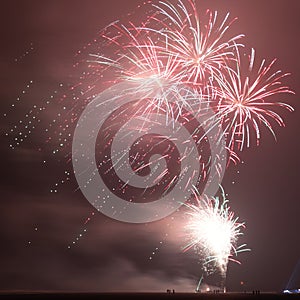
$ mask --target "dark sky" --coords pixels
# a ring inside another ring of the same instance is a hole
[[[76,61],[75,53],[95,37],[98,31],[109,23],[134,10],[142,1],[122,1],[118,0],[102,1],[31,1],[2,1],[0,22],[1,42],[0,54],[1,140],[0,146],[2,161],[0,216],[1,221],[0,280],[0,290],[32,290],[115,291],[126,290],[161,291],[167,288],[191,291],[195,288],[200,271],[196,256],[192,253],[182,253],[181,248],[184,243],[178,223],[171,216],[159,222],[138,225],[126,224],[110,219],[95,210],[76,187],[76,181],[63,151],[53,156],[57,141],[46,141],[48,136],[44,131],[55,118],[64,105],[57,95],[66,91],[78,78],[72,66]],[[299,0],[199,1],[199,9],[216,9],[223,15],[228,12],[239,20],[232,27],[233,32],[246,34],[244,42],[248,47],[254,47],[259,58],[278,59],[277,68],[293,74],[284,81],[296,92],[296,96],[286,95],[279,99],[293,105],[295,109],[294,113],[283,112],[286,128],[275,127],[277,143],[269,132],[263,129],[261,146],[248,148],[241,155],[242,163],[227,170],[223,183],[231,201],[231,208],[247,225],[243,239],[253,251],[239,255],[242,265],[230,264],[227,279],[228,290],[257,289],[265,291],[279,291],[284,288],[295,265],[300,257],[299,230],[300,226],[299,175],[300,164],[299,117],[300,44],[299,39],[299,18],[300,4]],[[20,131],[24,133],[22,122],[36,115],[36,125],[32,133],[20,146],[10,149]],[[53,102],[44,110],[38,113],[38,107],[43,107],[48,100]],[[62,180],[68,183],[54,185]],[[240,286],[241,281],[245,282],[245,287]],[[73,136],[67,136],[69,143]]]

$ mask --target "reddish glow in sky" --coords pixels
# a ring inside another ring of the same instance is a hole
[[[66,1],[31,1],[5,1],[2,5],[0,22],[1,38],[0,59],[1,71],[1,141],[0,146],[2,158],[1,193],[1,211],[0,290],[62,290],[83,291],[130,290],[163,291],[167,288],[193,291],[201,270],[194,267],[198,257],[181,252],[180,226],[171,216],[161,221],[146,225],[124,224],[110,219],[96,212],[79,191],[69,166],[65,166],[65,153],[53,149],[58,149],[73,138],[65,134],[60,141],[48,140],[49,134],[39,128],[47,128],[58,136],[63,129],[55,127],[60,111],[65,109],[63,101],[51,106],[51,100],[78,81],[72,65],[77,62],[74,54],[96,36],[98,31],[111,22],[133,11],[143,1]],[[286,96],[283,100],[295,106],[296,112],[283,114],[287,128],[277,128],[277,143],[266,129],[262,131],[263,138],[260,146],[245,150],[241,156],[243,162],[227,171],[223,183],[231,201],[231,207],[247,225],[243,239],[253,251],[239,257],[242,265],[229,265],[227,284],[228,290],[282,290],[287,282],[300,253],[300,242],[298,237],[300,201],[298,187],[300,166],[299,117],[299,91],[300,69],[299,15],[300,5],[298,0],[255,1],[218,0],[213,1],[197,1],[200,10],[210,9],[239,18],[233,25],[233,31],[246,34],[245,43],[254,47],[260,57],[269,59],[278,58],[278,68],[293,74],[285,82],[296,92],[296,96]],[[21,126],[19,120],[32,120],[24,132],[32,131],[19,146],[12,150],[10,144],[16,144],[22,137],[15,140]],[[16,130],[7,137],[11,129]]]

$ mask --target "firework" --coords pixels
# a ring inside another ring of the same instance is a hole
[[[119,22],[114,22],[101,33],[108,46],[116,50],[108,57],[102,54],[94,54],[92,61],[101,71],[111,69],[119,80],[133,81],[139,84],[141,89],[153,89],[154,82],[161,92],[156,97],[157,105],[165,105],[166,92],[169,88],[176,89],[176,86],[184,84],[188,87],[192,87],[198,94],[199,101],[208,101],[210,97],[207,87],[208,80],[221,72],[224,68],[228,68],[228,62],[235,59],[233,50],[237,47],[236,41],[244,35],[238,35],[228,39],[224,36],[233,21],[229,22],[229,13],[223,20],[219,20],[217,12],[207,11],[205,17],[201,20],[193,1],[178,1],[177,3],[161,2],[157,5],[153,4],[155,12],[148,16],[142,26],[136,26],[131,22],[126,25]]]
[[[199,15],[195,2],[191,0],[185,1],[178,1],[174,3],[168,2],[162,2],[156,7],[158,11],[158,15],[163,20],[162,24],[169,24],[161,32],[166,37],[165,52],[172,55],[177,58],[180,66],[180,70],[183,74],[182,81],[196,89],[204,89],[208,79],[215,76],[217,74],[221,74],[223,69],[228,67],[228,62],[235,59],[234,54],[232,50],[237,46],[237,41],[244,36],[242,34],[227,38],[224,37],[234,20],[229,21],[229,12],[223,20],[219,20],[218,13],[207,10],[205,15],[202,19]]]
[[[264,60],[256,71],[253,50],[244,70],[241,39],[244,35],[231,33],[231,25],[236,19],[230,20],[229,13],[222,17],[210,10],[199,13],[194,0],[179,0],[173,1],[145,2],[145,10],[149,10],[140,23],[135,24],[131,21],[115,21],[105,28],[93,42],[84,47],[83,55],[89,54],[90,69],[80,73],[80,81],[68,90],[68,95],[63,94],[58,97],[61,110],[45,128],[48,136],[47,143],[57,140],[51,155],[63,152],[68,161],[73,160],[74,172],[80,188],[91,204],[106,215],[125,222],[142,223],[164,218],[182,205],[178,200],[189,201],[195,185],[199,194],[195,195],[196,204],[185,204],[188,209],[189,222],[186,229],[190,241],[184,250],[194,248],[203,258],[203,269],[208,273],[219,270],[224,280],[228,262],[238,253],[245,250],[245,245],[237,246],[238,239],[244,226],[231,212],[223,191],[222,198],[213,197],[223,176],[227,159],[224,153],[225,145],[232,162],[239,163],[237,151],[250,146],[253,137],[258,145],[261,138],[261,127],[267,127],[275,137],[273,122],[285,126],[277,107],[293,111],[291,106],[282,102],[274,102],[274,96],[293,92],[280,81],[287,75],[279,71],[273,71],[275,60],[267,65]],[[10,146],[12,150],[26,139],[40,121],[40,114],[50,107],[51,101],[58,92],[57,88],[44,104],[34,106],[7,134],[16,136]],[[66,169],[64,174],[50,191],[56,193],[59,185],[70,180],[70,171]],[[74,129],[72,160],[68,147]],[[210,196],[200,196],[201,192]],[[93,46],[100,50],[95,52]],[[31,87],[32,81],[26,87]]]
[[[261,138],[261,127],[265,126],[275,135],[272,124],[272,120],[284,127],[284,121],[275,108],[278,107],[293,110],[290,105],[280,102],[273,102],[272,96],[285,93],[293,93],[288,87],[281,84],[281,79],[287,75],[280,71],[272,72],[275,59],[267,66],[264,59],[256,72],[254,68],[254,49],[249,58],[248,73],[242,68],[240,51],[242,44],[238,44],[243,35],[230,35],[229,30],[232,23],[237,19],[229,20],[229,13],[222,19],[214,12],[207,10],[205,15],[200,16],[193,0],[171,2],[162,1],[157,4],[151,4],[155,11],[147,15],[144,22],[138,26],[130,22],[126,25],[116,21],[107,27],[102,36],[109,46],[115,49],[114,54],[109,57],[102,55],[93,55],[94,61],[101,68],[113,70],[118,82],[123,80],[137,83],[139,87],[146,94],[151,94],[154,88],[157,92],[150,106],[145,108],[145,115],[155,106],[160,108],[167,105],[167,118],[171,117],[174,113],[168,99],[170,94],[183,85],[192,88],[202,107],[206,104],[214,109],[222,125],[228,141],[228,148],[230,153],[250,146],[250,141],[253,137],[258,145]],[[189,105],[187,97],[180,97],[175,102],[177,107],[181,108]],[[234,154],[233,158],[238,156]]]
[[[221,286],[225,291],[225,281],[228,262],[229,260],[239,262],[232,256],[236,256],[239,252],[246,251],[245,244],[237,246],[238,239],[242,234],[242,230],[245,226],[244,223],[240,223],[228,205],[228,201],[225,196],[224,190],[222,190],[222,198],[216,197],[209,198],[207,197],[201,197],[195,192],[195,204],[185,203],[185,206],[189,209],[186,213],[188,217],[188,222],[185,228],[188,238],[188,243],[184,248],[184,252],[190,249],[194,249],[200,256],[203,260],[203,269],[208,275],[216,271],[216,270],[220,272],[222,280]]]
[[[228,141],[228,147],[232,149],[236,148],[241,151],[245,146],[250,147],[251,131],[258,146],[261,136],[261,125],[265,125],[275,138],[275,133],[272,126],[272,120],[281,126],[285,126],[282,118],[276,111],[276,106],[293,112],[293,108],[289,105],[282,102],[275,102],[271,99],[275,94],[294,93],[286,86],[282,85],[281,79],[290,74],[283,74],[280,70],[273,72],[274,59],[268,66],[264,59],[256,73],[254,68],[255,56],[255,51],[252,49],[249,62],[248,73],[244,75],[239,55],[235,65],[235,69],[229,68],[220,76],[216,75],[217,85],[212,88],[216,91],[217,98],[217,102],[216,106],[218,115],[223,125]]]
[[[181,127],[188,127],[189,139],[194,141],[198,149],[196,159],[200,167],[200,173],[196,175],[207,183],[222,181],[225,166],[210,155],[206,156],[204,164],[199,158],[203,155],[202,148],[211,130],[217,132],[210,141],[218,145],[219,139],[227,138],[226,148],[229,154],[229,161],[239,162],[237,151],[250,146],[250,137],[254,134],[256,144],[259,144],[262,126],[266,126],[275,135],[272,125],[273,120],[281,126],[285,125],[282,118],[276,111],[275,106],[292,110],[290,105],[280,102],[273,102],[276,94],[292,93],[289,88],[280,83],[287,74],[272,71],[275,60],[268,65],[263,60],[257,71],[254,66],[254,51],[250,54],[247,71],[243,70],[242,59],[241,34],[235,35],[230,33],[231,25],[236,19],[230,20],[228,13],[222,20],[217,13],[207,10],[205,14],[199,14],[193,0],[177,1],[161,1],[150,6],[152,10],[139,25],[117,21],[108,26],[101,34],[111,53],[107,56],[102,53],[92,55],[92,62],[103,78],[108,71],[114,75],[113,83],[122,82],[133,85],[141,100],[122,108],[115,109],[122,101],[118,100],[109,111],[114,122],[138,118],[143,120],[137,128],[136,123],[124,131],[124,136],[139,136],[126,151],[111,151],[116,133],[104,132],[99,145],[104,148],[101,165],[98,169],[107,186],[117,178],[116,173],[124,164],[124,153],[129,153],[130,166],[135,173],[131,176],[136,180],[135,175],[147,176],[155,163],[149,159],[152,154],[143,148],[142,140],[146,141],[146,146],[167,161],[167,167],[142,189],[142,201],[157,200],[153,195],[161,190],[157,197],[166,196],[179,182],[179,163],[184,162],[190,149],[184,147],[178,152],[174,143],[180,141],[179,136],[173,134],[178,131],[175,122]],[[196,195],[196,204],[188,204],[190,221],[186,227],[190,240],[185,249],[195,248],[204,259],[203,268],[208,273],[219,269],[224,282],[228,263],[238,252],[245,251],[245,245],[236,246],[244,224],[239,222],[228,206],[228,202],[223,191],[222,198]],[[122,183],[115,188],[113,194],[124,200],[137,201],[131,196],[132,187],[129,181],[117,180]],[[172,128],[171,132],[161,136],[150,137],[149,123]],[[214,173],[218,173],[217,180],[208,177],[211,170],[209,164],[212,159],[215,168]],[[195,179],[195,172],[186,181],[183,190],[187,189]],[[189,115],[202,118],[203,122],[190,123]],[[173,175],[169,166],[178,164],[178,172]],[[165,120],[152,118],[156,114],[165,116]],[[216,114],[204,115],[212,108]],[[206,123],[205,134],[199,128]],[[164,144],[169,144],[167,151],[161,149]],[[133,132],[135,132],[145,133],[143,138]],[[118,126],[119,131],[124,125],[121,121]],[[99,103],[98,107],[105,107],[105,103]],[[200,195],[199,186],[199,180],[196,187]],[[167,183],[157,185],[161,180]],[[122,154],[117,160],[117,152]],[[105,120],[109,128],[110,122]],[[158,141],[159,147],[154,142]]]

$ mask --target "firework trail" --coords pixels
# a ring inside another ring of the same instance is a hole
[[[224,171],[226,162],[225,143],[217,127],[213,128],[206,124],[207,116],[195,115],[188,110],[192,107],[199,107],[198,98],[193,98],[194,93],[183,87],[178,94],[169,94],[170,100],[168,106],[153,106],[153,95],[157,95],[155,89],[145,97],[144,91],[139,89],[137,84],[124,82],[115,86],[102,93],[89,104],[78,122],[73,141],[73,164],[76,178],[82,191],[93,205],[105,214],[121,221],[142,223],[160,219],[175,211],[180,205],[179,198],[187,200],[192,194],[193,185],[198,187],[199,191],[214,195]],[[189,100],[189,106],[180,108],[171,101],[178,98],[182,97]],[[173,114],[171,120],[166,122],[167,107],[171,107]],[[151,106],[153,111],[148,111]]]
[[[195,191],[195,204],[187,203],[183,204],[189,209],[186,213],[188,220],[185,230],[188,238],[188,243],[184,248],[184,252],[193,249],[198,253],[203,260],[203,270],[208,274],[214,273],[216,271],[220,272],[221,278],[221,287],[225,292],[225,283],[228,261],[239,262],[232,256],[236,256],[239,252],[248,251],[250,250],[245,248],[245,244],[237,246],[238,239],[242,234],[242,230],[245,226],[244,223],[240,223],[228,205],[229,201],[227,200],[223,188],[221,198],[217,197],[208,198],[200,196]]]

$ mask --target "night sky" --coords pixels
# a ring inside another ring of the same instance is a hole
[[[84,197],[77,187],[71,164],[66,158],[71,148],[52,154],[57,145],[54,120],[64,107],[64,100],[70,106],[70,99],[58,100],[79,79],[73,67],[79,58],[75,54],[97,35],[98,31],[111,22],[133,11],[142,1],[135,0],[85,1],[30,1],[2,1],[0,22],[1,42],[0,54],[1,140],[0,146],[2,161],[0,216],[1,221],[0,232],[0,290],[96,291],[164,291],[168,288],[184,291],[193,291],[201,272],[196,255],[192,251],[184,254],[181,249],[185,241],[173,215],[157,222],[137,225],[118,222],[99,213]],[[300,20],[299,16],[300,4],[299,0],[264,0],[240,1],[236,0],[210,1],[198,0],[199,10],[213,9],[224,15],[228,12],[239,19],[232,25],[232,33],[245,33],[244,44],[255,49],[259,58],[278,59],[276,67],[292,74],[284,82],[295,91],[296,95],[275,96],[276,100],[291,104],[296,110],[292,113],[281,111],[286,124],[285,128],[274,125],[277,142],[267,130],[262,130],[261,145],[245,149],[240,156],[242,163],[228,169],[222,183],[231,200],[231,208],[247,226],[241,241],[247,243],[251,251],[239,255],[241,266],[230,262],[227,277],[228,290],[235,291],[259,289],[263,291],[281,291],[286,285],[294,267],[300,258],[299,230],[300,226],[299,175],[300,165],[299,116],[300,45],[299,36]],[[20,131],[24,133],[23,122],[34,116],[36,126],[21,145],[12,148]],[[52,123],[53,139],[49,141],[45,129]],[[72,136],[66,135],[67,142],[72,143]],[[38,112],[38,108],[46,105],[47,109]],[[80,71],[87,67],[83,62]]]

